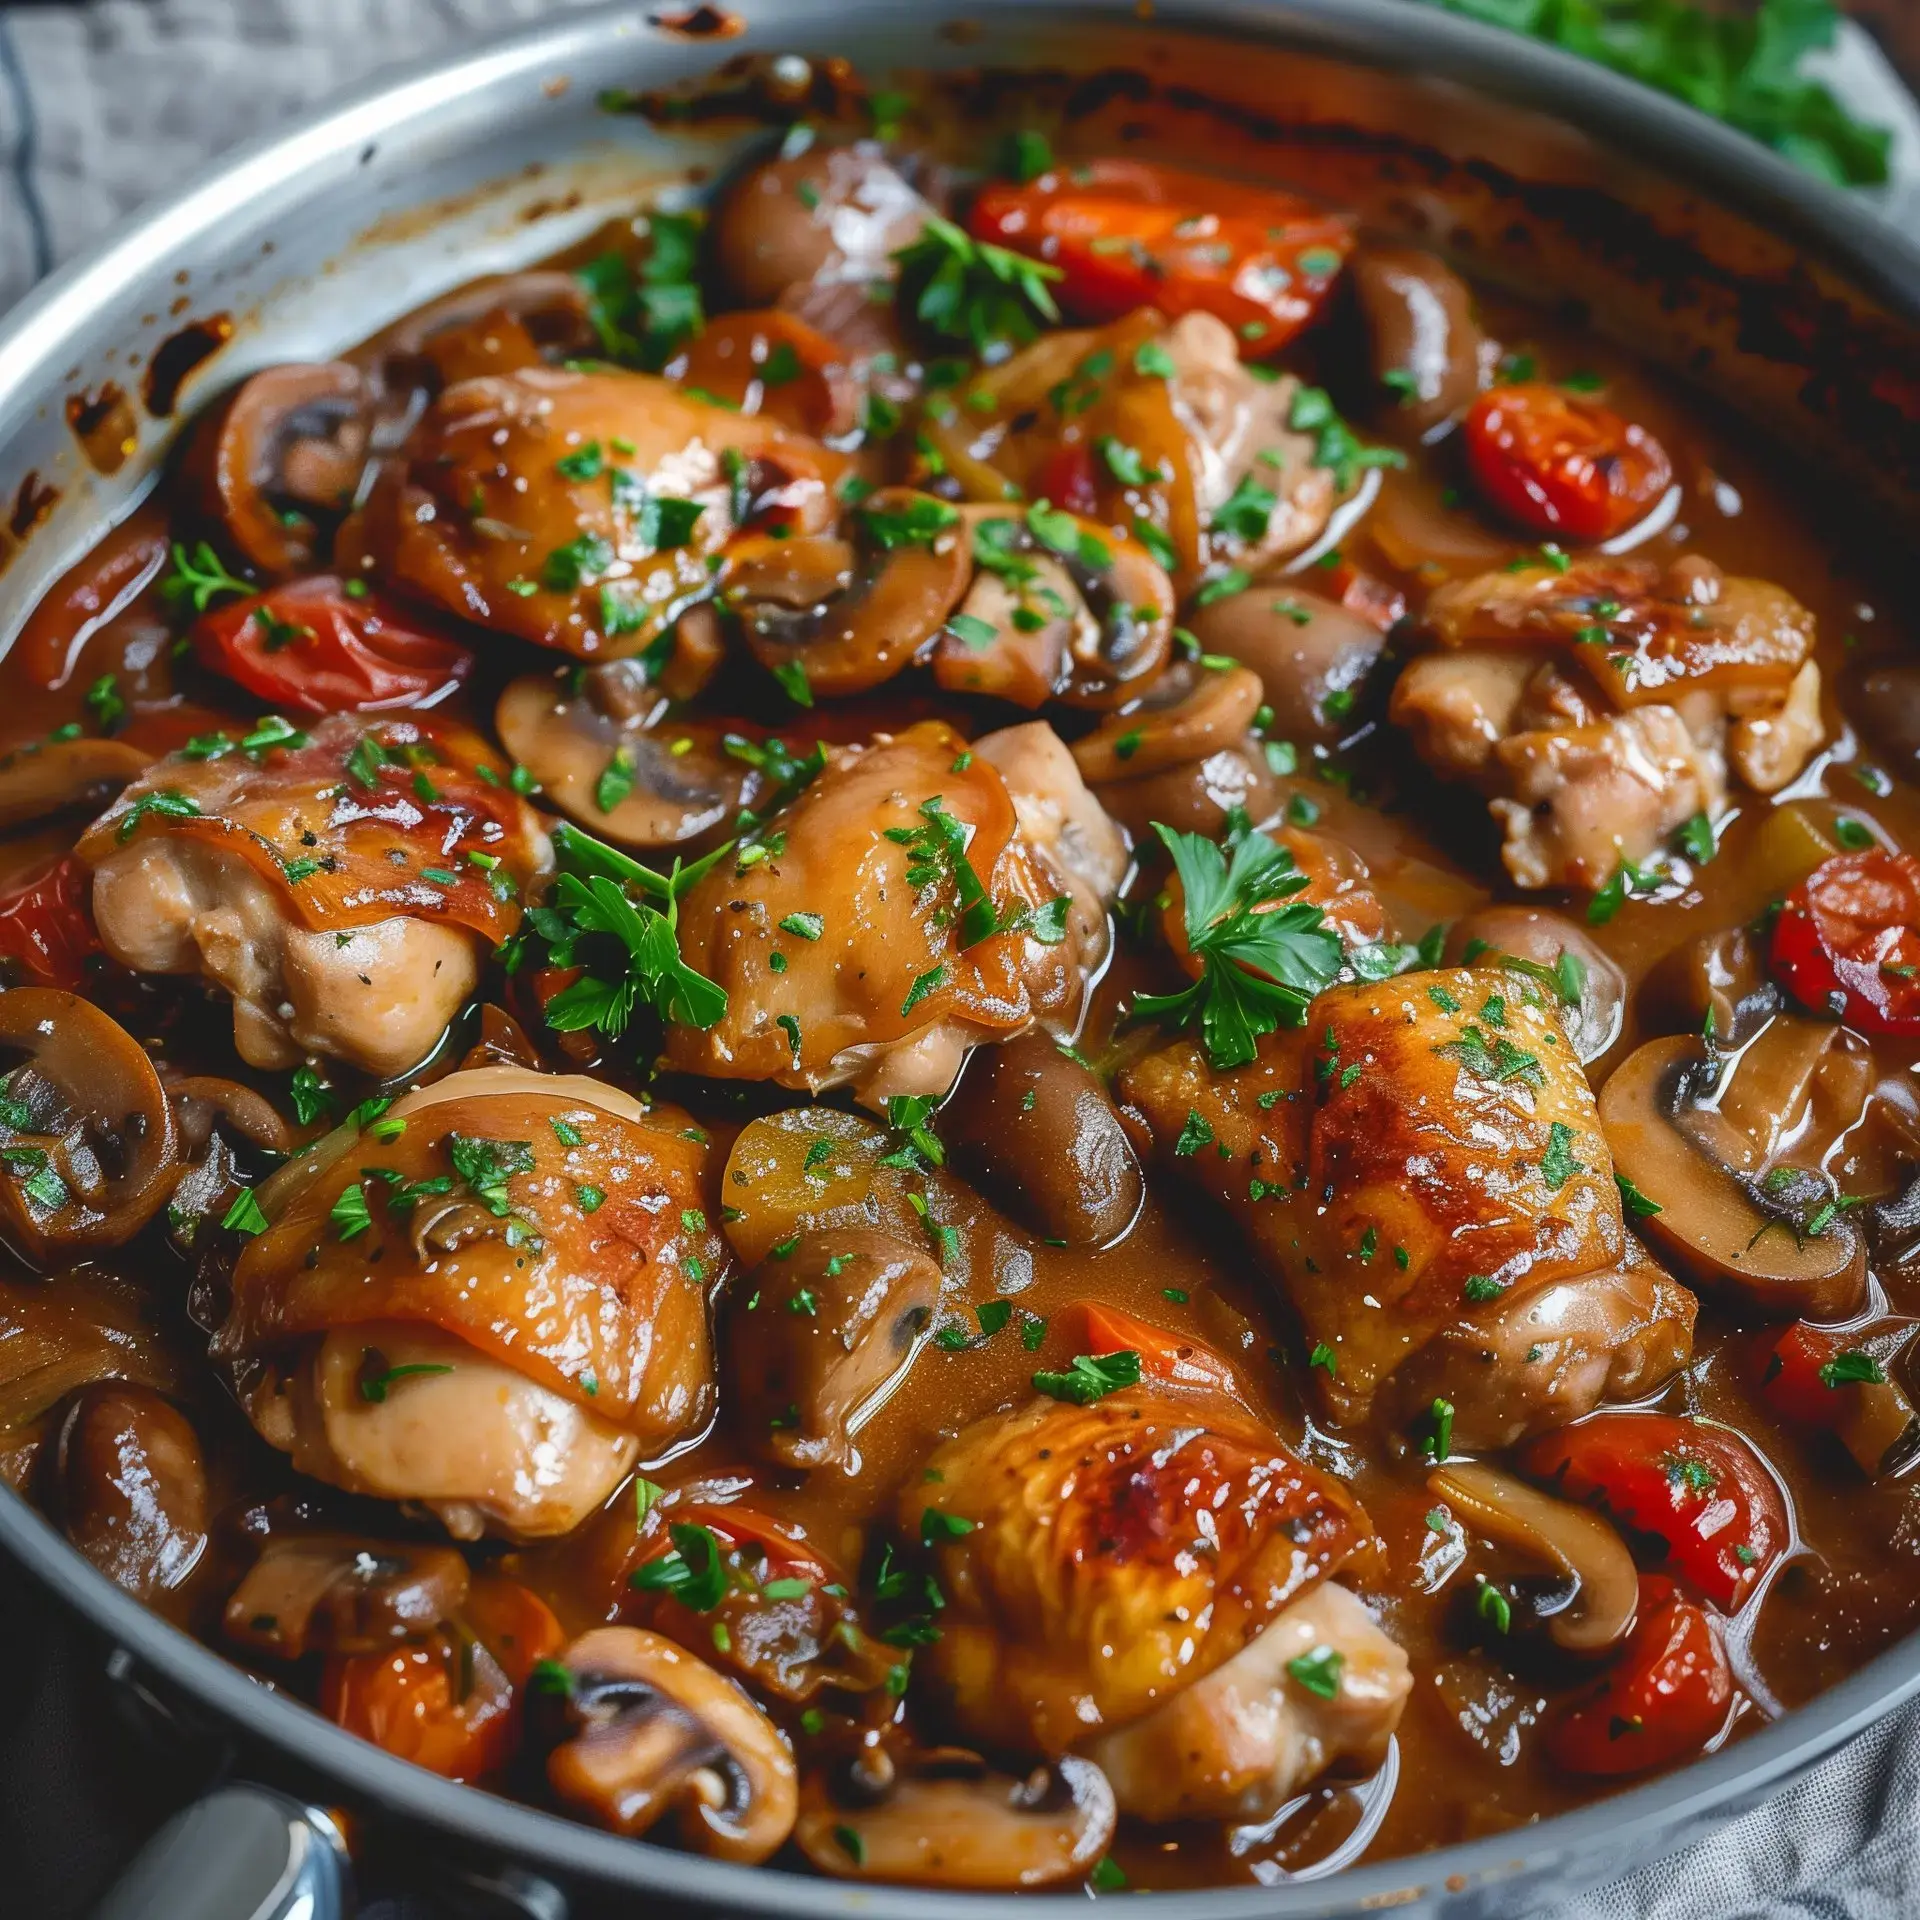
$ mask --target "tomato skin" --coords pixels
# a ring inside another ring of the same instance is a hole
[[[1863,852],[1839,854],[1824,862],[1790,893],[1774,925],[1770,954],[1773,973],[1798,1002],[1821,1013],[1836,1014],[1858,1033],[1906,1038],[1920,1035],[1920,858],[1876,848]]]
[[[1845,1396],[1844,1389],[1831,1388],[1820,1377],[1820,1371],[1849,1343],[1841,1337],[1801,1322],[1789,1327],[1778,1340],[1765,1366],[1761,1393],[1771,1407],[1789,1420],[1832,1430]]]
[[[1843,1334],[1802,1322],[1788,1328],[1772,1346],[1761,1375],[1761,1394],[1770,1407],[1788,1420],[1835,1437],[1869,1478],[1879,1473],[1898,1447],[1904,1454],[1913,1431],[1916,1410],[1904,1390],[1894,1378],[1862,1379],[1839,1362],[1844,1354],[1857,1361],[1874,1351],[1865,1338],[1876,1329],[1855,1329]]]
[[[1063,270],[1054,290],[1063,308],[1076,318],[1104,321],[1147,306],[1174,318],[1193,311],[1210,312],[1233,328],[1243,357],[1263,358],[1284,346],[1316,316],[1343,267],[1354,240],[1348,222],[1290,194],[1210,179],[1138,161],[1100,160],[1051,170],[1029,184],[990,183],[977,194],[967,221],[972,236],[1045,261]]]
[[[1748,1443],[1734,1432],[1659,1413],[1601,1413],[1571,1427],[1540,1435],[1523,1450],[1520,1463],[1527,1475],[1555,1485],[1569,1498],[1597,1506],[1618,1522],[1667,1542],[1666,1570],[1731,1615],[1752,1595],[1792,1537],[1788,1515],[1777,1485]]]
[[[0,961],[10,962],[16,983],[47,985],[75,991],[84,983],[88,959],[102,950],[90,913],[91,869],[70,854],[0,893]]]
[[[1541,381],[1496,386],[1477,400],[1463,424],[1465,452],[1473,478],[1490,505],[1520,527],[1541,536],[1593,543],[1613,538],[1638,522],[1660,499],[1672,481],[1672,464],[1662,445],[1643,428],[1598,403]]]
[[[1215,1391],[1239,1398],[1238,1387],[1230,1365],[1209,1347],[1100,1301],[1077,1303],[1085,1318],[1085,1344],[1075,1349],[1097,1356],[1129,1349],[1140,1354],[1142,1378],[1171,1385]]]
[[[1099,487],[1091,451],[1084,443],[1075,442],[1061,445],[1044,464],[1039,477],[1039,491],[1042,498],[1054,507],[1090,519],[1098,518],[1100,511]]]
[[[480,1575],[473,1580],[460,1617],[517,1690],[525,1686],[534,1664],[559,1657],[567,1638],[551,1608],[532,1591],[517,1581],[499,1575]]]
[[[319,1692],[320,1710],[343,1727],[387,1751],[450,1779],[471,1782],[499,1773],[510,1759],[515,1735],[514,1692],[505,1675],[483,1646],[472,1649],[473,1679],[464,1699],[456,1697],[461,1650],[445,1631],[386,1652],[331,1656],[323,1669]]]
[[[323,575],[301,579],[251,598],[218,607],[199,618],[193,630],[194,651],[204,665],[246,688],[278,712],[309,714],[430,706],[449,695],[470,672],[473,657],[465,646],[445,636],[431,617],[404,611],[371,590],[361,597],[350,596],[339,577]]]
[[[1733,1695],[1733,1680],[1718,1622],[1707,1610],[1681,1595],[1670,1580],[1652,1575],[1641,1577],[1638,1616],[1625,1647],[1608,1673],[1549,1722],[1544,1739],[1551,1760],[1569,1772],[1594,1776],[1616,1776],[1668,1765],[1700,1751],[1724,1726]]]

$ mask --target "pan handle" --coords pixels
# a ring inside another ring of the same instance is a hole
[[[351,1871],[342,1836],[326,1813],[283,1794],[250,1784],[220,1788],[174,1816],[149,1842],[95,1912],[94,1920],[350,1920],[355,1910]]]

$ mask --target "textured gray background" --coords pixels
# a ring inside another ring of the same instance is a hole
[[[585,4],[585,0],[101,0],[67,9],[0,7],[0,311],[61,260],[218,153],[274,126],[374,70],[459,40]],[[1910,1920],[1920,1904],[1920,1709],[1872,1732],[1793,1790],[1696,1849],[1541,1920]],[[1920,230],[1920,125],[1910,100],[1864,37],[1850,33],[1828,65],[1832,80],[1862,112],[1899,126],[1895,188],[1878,198],[1893,222]]]

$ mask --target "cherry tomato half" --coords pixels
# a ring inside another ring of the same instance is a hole
[[[1143,1378],[1173,1385],[1221,1392],[1238,1397],[1238,1386],[1227,1362],[1209,1347],[1101,1302],[1080,1302],[1085,1318],[1085,1342],[1075,1350],[1100,1355],[1129,1350],[1139,1353]]]
[[[1907,1438],[1916,1416],[1912,1402],[1856,1331],[1843,1334],[1799,1322],[1785,1331],[1774,1344],[1762,1370],[1761,1389],[1766,1402],[1786,1419],[1837,1436],[1867,1474],[1877,1473],[1891,1451]]]
[[[1579,1774],[1613,1776],[1665,1766],[1700,1751],[1724,1726],[1733,1695],[1732,1675],[1717,1620],[1660,1576],[1641,1577],[1637,1622],[1620,1656],[1608,1673],[1549,1722],[1545,1737],[1548,1754],[1562,1768]]]
[[[73,990],[83,985],[87,959],[102,949],[90,914],[91,872],[77,857],[69,855],[26,875],[0,891],[0,962],[8,963],[12,984],[41,984]]]
[[[991,183],[975,198],[967,224],[974,236],[1059,267],[1063,276],[1054,290],[1062,306],[1076,318],[1103,321],[1149,306],[1174,318],[1191,311],[1208,311],[1232,326],[1244,357],[1262,358],[1280,349],[1315,317],[1343,266],[1354,239],[1348,222],[1290,194],[1210,179],[1138,161],[1101,160],[1051,170],[1029,184]]]
[[[500,1772],[511,1755],[515,1724],[513,1688],[502,1668],[478,1641],[443,1631],[389,1652],[330,1656],[323,1670],[319,1692],[321,1710],[340,1725],[401,1758],[457,1781],[476,1781]]]
[[[1468,465],[1487,502],[1520,527],[1539,535],[1593,543],[1613,538],[1638,522],[1660,499],[1672,481],[1672,464],[1660,443],[1646,430],[1599,403],[1540,381],[1498,386],[1479,397],[1463,427]]]
[[[1732,1431],[1660,1413],[1605,1413],[1534,1439],[1521,1454],[1522,1470],[1539,1480],[1555,1483],[1569,1498],[1595,1505],[1626,1526],[1667,1543],[1666,1570],[1729,1613],[1736,1612],[1788,1544],[1791,1531],[1782,1495],[1748,1442]]]
[[[1865,852],[1840,854],[1824,862],[1789,894],[1774,926],[1770,958],[1776,978],[1802,1005],[1837,1016],[1860,1033],[1904,1037],[1920,1034],[1920,858],[1877,848]]]
[[[432,705],[452,691],[470,672],[473,657],[466,647],[446,636],[429,617],[402,611],[372,591],[356,597],[338,577],[308,577],[248,599],[215,608],[195,623],[194,649],[204,665],[233,680],[282,713],[320,714]]]
[[[461,1611],[461,1621],[492,1657],[516,1689],[524,1687],[534,1666],[544,1660],[559,1658],[567,1637],[549,1606],[522,1583],[496,1574],[475,1577]]]

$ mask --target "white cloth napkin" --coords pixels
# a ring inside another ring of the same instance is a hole
[[[72,8],[0,7],[0,312],[61,260],[220,152],[285,121],[377,68],[472,36],[584,4],[586,0],[100,0]],[[1911,1920],[1920,1913],[1920,1708],[1872,1731],[1796,1787],[1698,1847],[1605,1888],[1539,1920]],[[1825,76],[1859,114],[1896,128],[1895,183],[1874,199],[1906,231],[1920,231],[1920,111],[1870,39],[1850,26],[1825,64]]]

